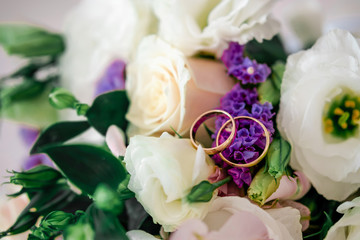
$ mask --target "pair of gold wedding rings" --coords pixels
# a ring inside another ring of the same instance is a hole
[[[223,161],[232,166],[237,168],[250,167],[254,166],[260,162],[265,156],[269,148],[270,142],[270,136],[269,132],[265,126],[259,120],[249,116],[244,116],[232,117],[228,112],[221,110],[211,110],[202,114],[196,119],[191,127],[190,132],[190,136],[191,142],[196,149],[200,145],[198,145],[195,139],[196,133],[200,126],[207,120],[215,116],[219,115],[223,115],[228,116],[229,120],[225,122],[219,130],[217,134],[215,142],[216,146],[211,148],[204,148],[205,153],[209,155],[213,155],[218,154]],[[232,162],[223,156],[222,151],[226,149],[233,141],[235,137],[236,133],[236,127],[235,120],[239,119],[246,119],[251,120],[255,122],[260,125],[263,130],[266,141],[265,147],[261,155],[250,163],[239,164]],[[224,142],[219,145],[219,139],[221,134],[225,128],[231,122],[231,131],[229,136]]]

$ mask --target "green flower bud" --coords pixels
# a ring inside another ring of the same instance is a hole
[[[88,223],[78,223],[78,224],[71,226],[70,227],[66,229],[66,231],[64,235],[64,239],[71,240],[85,240],[94,239],[95,235],[94,231],[90,224]]]
[[[95,193],[94,194],[94,198],[96,207],[102,210],[112,212],[117,214],[122,212],[123,210],[124,204],[120,196],[117,192],[112,190],[111,188],[106,185],[102,184],[100,184],[96,189]]]
[[[250,199],[262,205],[265,203],[266,199],[270,197],[277,189],[278,188],[280,183],[280,179],[277,179],[272,176],[262,168],[257,173],[252,181],[248,190],[248,195]]]
[[[219,187],[223,185],[231,180],[231,176],[228,177],[215,183],[211,183],[207,181],[203,181],[201,182],[197,185],[193,187],[191,191],[187,196],[186,199],[187,197],[188,202],[192,203],[197,202],[207,202],[211,200],[213,196],[214,191]]]
[[[78,103],[78,100],[74,97],[72,93],[67,90],[63,88],[55,88],[50,92],[49,97],[50,104],[55,108],[58,109],[75,108],[75,104]]]
[[[44,165],[40,165],[38,166],[33,168],[27,171],[23,172],[19,172],[13,171],[13,176],[10,177],[10,183],[20,185],[25,188],[40,188],[48,186],[53,184],[59,180],[62,176],[60,172],[50,167]]]
[[[269,150],[267,154],[267,161],[269,168],[268,170],[269,174],[275,178],[279,178],[283,175],[285,174],[286,167],[290,161],[291,145],[286,141],[282,138],[281,137],[279,138],[275,138],[271,144],[269,148]]]

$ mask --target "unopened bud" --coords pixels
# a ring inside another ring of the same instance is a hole
[[[49,95],[49,99],[50,103],[54,108],[58,109],[75,108],[76,103],[78,103],[78,100],[74,97],[72,93],[67,90],[63,88],[54,88]]]

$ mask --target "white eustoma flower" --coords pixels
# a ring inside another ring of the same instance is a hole
[[[227,46],[227,42],[234,41],[244,44],[253,39],[255,39],[260,42],[264,39],[270,39],[273,35],[277,33],[279,25],[269,15],[275,0],[199,0],[195,1],[189,0],[154,0],[154,11],[159,19],[159,35],[166,40],[189,56],[201,51],[214,53],[221,57],[222,52]]]
[[[249,201],[248,199],[239,197],[221,197],[215,199],[209,210],[209,212],[202,221],[198,219],[190,220],[186,222],[175,232],[170,236],[170,240],[195,240],[199,239],[216,240],[220,239],[233,240],[256,240],[260,239],[265,240],[271,239],[276,240],[301,240],[302,236],[299,211],[293,208],[288,207],[275,209],[264,210]]]
[[[155,237],[150,234],[145,232],[141,230],[133,230],[126,233],[126,234],[129,239],[130,240],[157,240],[159,239]]]
[[[281,88],[281,95],[280,110],[278,114],[278,127],[282,134],[292,144],[292,151],[290,164],[293,168],[304,172],[318,192],[328,199],[343,200],[360,187],[360,139],[358,131],[360,101],[360,41],[345,30],[335,30],[320,38],[311,49],[291,55],[288,59]],[[348,101],[342,101],[343,97],[349,97]]]
[[[130,102],[129,110],[126,116],[130,124],[127,132],[129,136],[133,136],[137,134],[146,135],[154,135],[159,136],[163,131],[173,132],[172,128],[180,134],[188,133],[192,123],[198,116],[204,112],[218,107],[220,102],[220,98],[232,88],[234,82],[226,73],[225,66],[221,63],[214,60],[194,58],[187,59],[182,52],[156,36],[152,35],[145,38],[140,44],[135,58],[128,66],[126,84],[126,88]]]
[[[156,31],[156,23],[155,18],[151,10],[151,0],[104,0],[100,2],[97,0],[83,0],[70,13],[67,18],[64,25],[64,34],[66,42],[66,50],[64,55],[61,60],[60,69],[64,86],[74,93],[80,101],[90,103],[94,99],[96,83],[101,77],[114,60],[122,60],[126,62],[130,60],[134,50],[141,39],[143,37],[149,33]]]
[[[135,193],[136,198],[152,217],[154,221],[162,225],[167,232],[172,231],[184,221],[191,218],[203,218],[206,214],[211,201],[202,203],[191,203],[187,201],[186,197],[190,192],[192,187],[207,179],[214,171],[214,166],[210,158],[206,155],[201,147],[197,150],[192,146],[189,139],[178,139],[165,133],[159,138],[138,135],[129,139],[130,143],[127,148],[124,160],[126,167],[131,176],[128,188]],[[216,193],[212,196],[215,197]]]
[[[360,239],[360,196],[350,202],[346,202],[340,205],[337,210],[339,213],[343,213],[345,215],[336,223],[330,228],[324,240],[356,240]]]

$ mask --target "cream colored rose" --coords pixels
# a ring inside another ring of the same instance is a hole
[[[128,62],[142,37],[148,34],[156,31],[156,21],[150,6],[151,0],[104,0],[100,2],[97,0],[82,0],[70,13],[67,18],[64,25],[64,33],[66,41],[66,50],[61,60],[60,69],[64,86],[73,92],[78,99],[83,102],[91,103],[94,97],[96,83],[114,60],[119,59]]]
[[[239,197],[220,197],[215,199],[208,213],[203,220],[190,220],[182,225],[179,229],[171,235],[170,240],[195,240],[199,239],[216,240],[220,239],[233,240],[266,240],[270,239],[275,240],[301,240],[302,236],[299,211],[293,208],[288,207],[275,209],[265,210],[256,205],[251,203],[248,199]]]
[[[360,187],[360,138],[359,133],[355,131],[346,139],[332,137],[330,133],[334,133],[332,124],[341,124],[341,133],[349,132],[348,124],[343,124],[347,117],[352,127],[357,128],[357,109],[350,110],[352,105],[344,110],[340,109],[331,110],[331,114],[347,115],[342,120],[326,119],[329,113],[328,106],[334,103],[335,99],[349,93],[355,100],[360,94],[360,53],[359,40],[346,31],[342,30],[335,30],[320,38],[311,49],[291,55],[288,59],[281,88],[281,95],[280,110],[277,117],[278,127],[282,134],[292,144],[292,151],[290,163],[293,168],[304,172],[318,192],[327,198],[339,201],[343,200]]]
[[[346,202],[340,205],[337,210],[339,213],[343,213],[345,215],[336,223],[330,228],[324,240],[356,240],[360,239],[360,197],[359,197],[350,202]]]
[[[197,150],[192,146],[189,139],[178,139],[165,133],[159,138],[153,137],[149,137],[138,135],[130,139],[130,143],[127,148],[124,160],[126,164],[126,168],[131,176],[128,188],[135,193],[136,197],[148,213],[153,217],[154,221],[162,225],[167,232],[172,231],[184,221],[191,218],[203,218],[207,212],[208,207],[212,202],[198,203],[189,203],[185,198],[194,186],[207,178],[214,170],[214,166],[211,160],[204,152],[201,147]]]
[[[260,42],[264,39],[269,39],[275,35],[279,28],[279,24],[269,16],[272,5],[277,1],[273,0],[199,0],[195,1],[189,0],[154,0],[154,9],[155,13],[159,19],[159,35],[166,40],[189,56],[201,51],[214,53],[221,57],[222,52],[227,46],[227,42],[234,41],[244,44],[253,39],[255,39]]]
[[[186,59],[184,54],[159,38],[155,36],[149,36],[144,39],[139,46],[137,54],[134,60],[129,64],[127,73],[126,88],[130,101],[130,106],[126,116],[130,123],[128,130],[128,135],[132,136],[137,134],[146,135],[155,135],[159,136],[163,131],[173,132],[171,127],[181,134],[187,133],[194,120],[201,114],[206,111],[219,106],[219,101],[222,96],[232,88],[233,82],[226,74],[224,66],[220,63],[216,61],[203,59]]]

